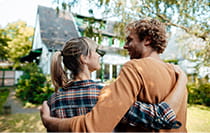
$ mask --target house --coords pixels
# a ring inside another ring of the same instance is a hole
[[[124,43],[124,42],[119,40],[117,37],[117,35],[113,32],[114,27],[113,27],[115,23],[111,21],[106,21],[101,19],[97,19],[93,17],[89,16],[85,16],[78,14],[73,14],[74,17],[76,22],[75,22],[78,28],[79,33],[82,37],[84,35],[84,31],[87,26],[91,25],[90,23],[96,27],[97,29],[98,27],[98,31],[93,31],[95,32],[99,32],[102,34],[102,38],[100,43],[99,41],[100,49],[101,49],[107,52],[106,53],[101,59],[102,68],[100,71],[94,72],[92,74],[92,78],[95,79],[95,80],[100,78],[103,82],[103,77],[106,81],[108,79],[110,80],[117,77],[121,68],[123,64],[129,60],[129,58],[126,50],[123,49]],[[97,37],[95,37],[91,38],[97,42],[98,42],[99,38]]]
[[[51,8],[40,6],[38,6],[36,19],[34,36],[32,45],[32,49],[29,55],[22,58],[22,62],[28,61],[30,62],[34,61],[39,64],[45,74],[50,74],[50,65],[52,56],[54,52],[62,49],[62,47],[67,40],[84,35],[84,30],[87,25],[87,19],[88,17],[67,12],[60,11],[58,14],[56,10]],[[110,26],[106,24],[107,22],[103,20],[97,19],[95,20],[99,21],[103,21],[106,25],[99,31],[103,34],[102,40],[100,44],[101,49],[105,50],[107,54],[102,58],[101,57],[102,70],[92,73],[92,79],[94,80],[103,78],[107,79],[111,79],[116,77],[122,65],[130,58],[126,57],[116,53],[123,53],[122,43],[116,39],[114,34],[106,29],[110,30]],[[98,38],[91,38],[97,41]]]
[[[54,9],[46,7],[40,6],[38,6],[36,19],[34,36],[32,46],[32,53],[40,51],[40,54],[41,55],[37,56],[39,60],[39,65],[42,69],[45,74],[50,74],[50,64],[52,56],[52,54],[56,51],[61,50],[64,43],[68,40],[72,38],[79,37],[79,35],[74,22],[72,14],[68,13],[62,12],[57,13]]]

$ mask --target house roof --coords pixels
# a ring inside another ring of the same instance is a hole
[[[60,50],[65,42],[70,39],[72,38],[79,37],[78,32],[76,29],[71,13],[60,11],[58,14],[57,11],[55,9],[42,6],[38,6],[38,11],[40,26],[41,38],[43,42],[49,50]]]

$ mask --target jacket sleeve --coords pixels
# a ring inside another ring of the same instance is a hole
[[[67,119],[63,119],[63,120],[59,122],[59,131],[63,131],[84,132],[111,132],[114,128],[119,122],[131,106],[136,100],[136,98],[141,88],[142,82],[141,76],[139,74],[135,68],[132,64],[128,62],[123,66],[119,75],[115,82],[109,85],[104,87],[101,92],[97,103],[91,112],[90,112],[85,115],[75,117]]]

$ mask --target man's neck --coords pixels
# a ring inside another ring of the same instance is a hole
[[[156,51],[154,51],[150,53],[147,57],[151,57],[157,60],[158,60],[162,61],[159,55]]]
[[[160,57],[158,53],[155,51],[150,52],[152,53],[144,54],[145,55],[141,58],[147,58],[148,57],[152,58],[161,62],[163,62]]]

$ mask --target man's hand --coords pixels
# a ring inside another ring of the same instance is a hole
[[[40,109],[40,116],[43,124],[47,129],[47,120],[49,116],[50,118],[50,110],[48,104],[47,106],[47,101],[44,101]]]
[[[58,130],[59,128],[59,124],[60,122],[62,126],[63,124],[61,123],[62,119],[57,118],[53,117],[50,116],[50,111],[49,107],[47,103],[47,101],[44,101],[41,107],[40,108],[40,116],[43,124],[47,129],[48,132],[55,131],[60,131]],[[67,130],[66,128],[65,131],[68,131],[68,126],[66,126]]]
[[[188,79],[184,71],[177,65],[173,65],[174,67],[174,69],[179,79],[183,81],[182,82],[187,84],[188,80]]]

